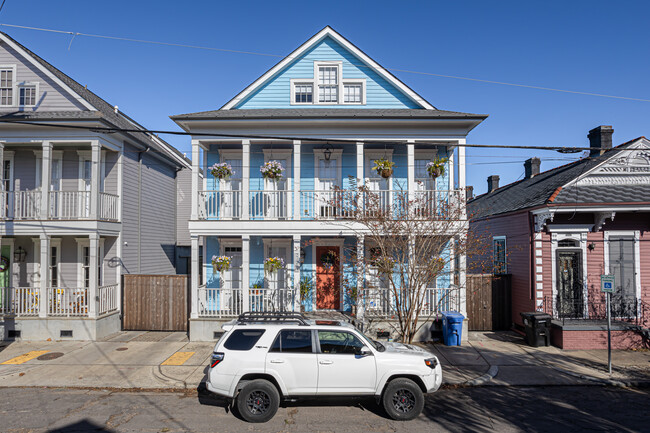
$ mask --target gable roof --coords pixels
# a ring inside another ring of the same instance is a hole
[[[279,62],[251,84],[224,105],[220,110],[227,110],[236,109],[236,106],[254,92],[268,82],[271,78],[297,60],[300,56],[325,38],[330,37],[345,48],[362,62],[367,65],[394,86],[411,100],[422,108],[433,110],[436,108],[391,73],[368,56],[357,47],[329,26],[327,26],[320,31]]]
[[[471,218],[482,218],[545,205],[558,204],[605,203],[622,203],[629,202],[650,201],[650,185],[594,185],[585,186],[567,185],[589,172],[640,140],[646,138],[640,137],[615,147],[599,156],[583,158],[577,161],[551,169],[529,178],[520,180],[499,188],[494,191],[480,195],[467,202],[467,210]]]
[[[150,147],[175,161],[179,162],[187,167],[191,167],[191,160],[185,156],[173,146],[158,137],[146,132],[147,129],[125,114],[119,111],[116,113],[114,107],[97,95],[37,55],[4,32],[0,32],[0,39],[11,46],[25,58],[32,63],[89,109],[89,111],[50,111],[14,112],[0,117],[0,119],[19,120],[103,120],[118,129],[139,129],[144,132],[123,132],[148,147]]]

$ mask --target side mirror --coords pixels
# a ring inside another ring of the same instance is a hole
[[[360,357],[370,356],[372,355],[372,351],[366,346],[365,345],[361,347],[356,349],[356,355]]]

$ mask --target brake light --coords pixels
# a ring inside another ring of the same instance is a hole
[[[213,352],[212,356],[211,357],[211,362],[210,364],[211,368],[212,368],[219,364],[224,358],[224,354],[219,352]]]

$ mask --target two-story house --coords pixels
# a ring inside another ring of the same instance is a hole
[[[341,291],[341,278],[330,271],[350,264],[345,249],[366,255],[371,246],[365,245],[362,236],[335,222],[346,217],[330,201],[338,188],[345,190],[354,183],[364,184],[380,195],[389,207],[397,191],[436,191],[437,197],[462,196],[465,185],[465,153],[463,147],[467,134],[488,116],[438,110],[362,51],[331,28],[326,27],[308,40],[218,110],[172,116],[173,121],[192,134],[192,210],[189,224],[192,246],[192,265],[190,339],[211,340],[220,330],[220,322],[245,311],[283,310],[344,311],[351,309],[351,303]],[[426,164],[436,158],[448,158],[446,173],[433,181],[426,173]],[[383,158],[395,163],[392,176],[383,179],[373,168],[373,161]],[[212,176],[211,167],[225,162],[231,176]],[[229,269],[216,269],[210,261],[224,255],[230,262]],[[315,289],[301,299],[300,289],[305,277],[313,283]],[[458,257],[457,281],[464,282],[464,257]],[[365,313],[383,314],[379,305],[364,305]],[[439,288],[448,289],[455,282],[449,277],[438,281]],[[274,167],[282,172],[279,179],[269,179],[268,170]],[[280,268],[276,273],[265,272],[265,267],[274,266],[268,259],[274,259]],[[464,297],[459,295],[456,309],[464,313]],[[203,262],[199,263],[199,240],[204,244]],[[358,278],[358,290],[364,290],[365,278]],[[199,285],[200,271],[205,284]]]
[[[0,216],[0,324],[5,338],[42,339],[72,338],[93,340],[120,330],[121,274],[174,274],[175,266],[178,172],[191,167],[189,160],[167,143],[144,130],[142,126],[4,33],[0,33]]]

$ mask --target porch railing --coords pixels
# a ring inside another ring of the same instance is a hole
[[[117,195],[103,192],[99,192],[99,219],[109,221],[119,221],[119,209],[118,205],[119,201],[119,196]]]
[[[118,303],[118,292],[119,286],[116,284],[112,285],[106,285],[98,287],[98,294],[99,302],[97,314],[102,315],[115,311],[119,308]]]
[[[198,313],[199,317],[230,317],[237,316],[243,312],[243,292],[241,289],[223,288],[208,288],[202,285],[198,290],[199,309]]]
[[[408,290],[396,290],[385,288],[367,288],[362,290],[361,298],[357,301],[363,309],[365,315],[381,317],[388,317],[395,316],[397,312],[396,309],[398,305],[404,305],[409,302],[415,301],[415,294],[411,294]],[[420,318],[424,319],[430,316],[443,311],[460,311],[460,293],[458,287],[450,287],[446,288],[428,288],[420,291],[419,295],[421,303]],[[401,307],[402,312],[404,307]]]
[[[41,215],[41,191],[26,191],[11,191],[7,193],[6,212],[7,218],[22,219],[40,219]]]
[[[596,296],[591,295],[587,300],[581,299],[565,299],[546,296],[543,301],[543,310],[555,318],[563,321],[580,319],[603,320],[607,319],[607,304],[605,295],[600,293]],[[640,325],[647,326],[650,324],[650,305],[634,297],[625,297],[612,295],[611,300],[611,318],[615,320],[630,322]]]
[[[351,191],[339,190],[329,190],[313,191],[310,190],[306,191],[300,191],[301,215],[301,219],[336,219],[345,218],[350,216],[350,211]]]
[[[0,289],[0,314],[12,314],[18,316],[38,316],[39,314],[40,303],[39,288],[23,287],[5,287]]]
[[[88,316],[88,289],[84,288],[71,288],[47,287],[47,312],[48,316],[61,316],[65,317],[80,316]]]
[[[90,191],[50,191],[49,201],[49,217],[53,219],[75,219],[88,218],[90,215],[91,204]]]
[[[290,196],[291,191],[281,190],[283,191],[274,191],[250,190],[249,210],[251,219],[286,219],[291,215]]]
[[[293,307],[295,290],[290,288],[255,288],[249,289],[249,311],[255,311],[259,312],[268,311],[293,311]]]
[[[207,191],[199,191],[199,219],[237,219],[241,218],[242,200],[242,192],[238,190],[211,190]]]

